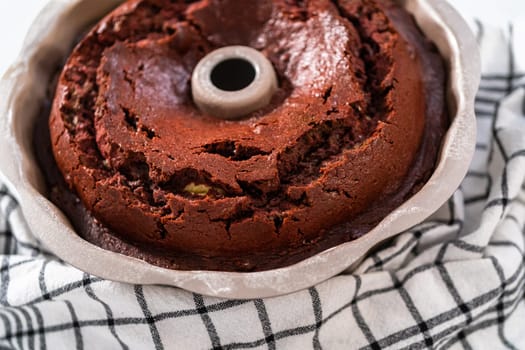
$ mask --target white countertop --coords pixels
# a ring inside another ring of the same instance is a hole
[[[0,77],[19,53],[24,36],[34,18],[45,4],[51,1],[68,1],[66,0],[18,0],[14,1],[0,0]],[[467,18],[477,17],[484,21],[495,23],[502,23],[520,18],[525,20],[525,2],[521,0],[503,0],[493,1],[483,0],[479,1],[473,0],[448,0]]]

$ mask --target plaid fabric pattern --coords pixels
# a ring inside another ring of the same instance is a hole
[[[516,43],[525,36],[525,27],[491,28],[477,22],[477,31],[483,58],[483,77],[476,103],[478,138],[475,157],[468,174],[460,188],[441,209],[425,222],[404,233],[371,255],[354,271],[349,271],[307,290],[285,296],[261,300],[223,300],[206,297],[170,287],[130,285],[108,281],[84,273],[62,262],[51,254],[32,236],[25,223],[20,208],[4,186],[0,183],[0,349],[345,349],[525,349],[525,254],[525,50]]]

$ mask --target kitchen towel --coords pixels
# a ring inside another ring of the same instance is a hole
[[[498,28],[476,22],[475,26],[482,55],[483,76],[476,102],[478,133],[475,157],[463,184],[441,209],[423,223],[401,234],[369,256],[356,270],[344,273],[306,290],[276,298],[249,300],[225,300],[207,297],[171,287],[131,285],[104,280],[84,273],[62,262],[45,249],[29,231],[20,208],[5,186],[0,183],[0,348],[11,349],[367,349],[525,349],[525,235],[525,46],[521,43],[525,34],[525,22]]]

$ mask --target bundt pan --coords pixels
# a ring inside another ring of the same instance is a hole
[[[183,271],[161,268],[137,259],[102,249],[87,242],[74,232],[72,226],[62,212],[45,197],[45,183],[33,152],[32,139],[35,121],[45,98],[51,76],[55,73],[56,64],[65,58],[74,42],[87,26],[98,20],[121,2],[117,0],[96,1],[88,0],[49,1],[33,24],[25,41],[21,54],[3,78],[0,85],[0,179],[8,185],[18,200],[30,228],[46,247],[63,260],[88,273],[108,279],[130,283],[170,285],[211,296],[230,298],[255,298],[277,296],[310,287],[354,266],[377,244],[421,222],[439,208],[456,190],[466,173],[475,149],[475,131],[474,98],[479,83],[480,67],[476,42],[468,26],[455,10],[445,0],[400,0],[401,4],[412,14],[424,34],[436,44],[447,65],[447,101],[452,122],[443,141],[436,169],[426,184],[406,202],[393,211],[368,233],[353,241],[338,245],[290,266],[259,272]]]

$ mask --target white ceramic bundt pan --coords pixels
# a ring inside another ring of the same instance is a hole
[[[29,226],[44,244],[60,258],[78,268],[94,275],[113,280],[141,284],[158,284],[169,285],[212,296],[232,298],[253,298],[277,296],[309,287],[325,280],[348,268],[361,259],[376,244],[421,222],[439,208],[454,192],[465,175],[475,148],[475,132],[474,97],[478,86],[480,71],[479,56],[475,40],[467,25],[455,10],[444,0],[407,0],[401,2],[414,16],[424,33],[435,42],[448,64],[448,100],[453,121],[444,141],[438,166],[430,180],[418,193],[388,216],[374,229],[359,239],[332,248],[291,266],[262,272],[244,273],[204,271],[179,271],[160,268],[140,260],[104,250],[81,239],[74,231],[65,216],[45,196],[44,181],[35,161],[32,148],[32,130],[41,102],[45,95],[54,62],[67,55],[75,38],[89,24],[96,21],[122,1],[116,0],[51,0],[32,25],[20,55],[0,83],[0,177],[16,195]]]

